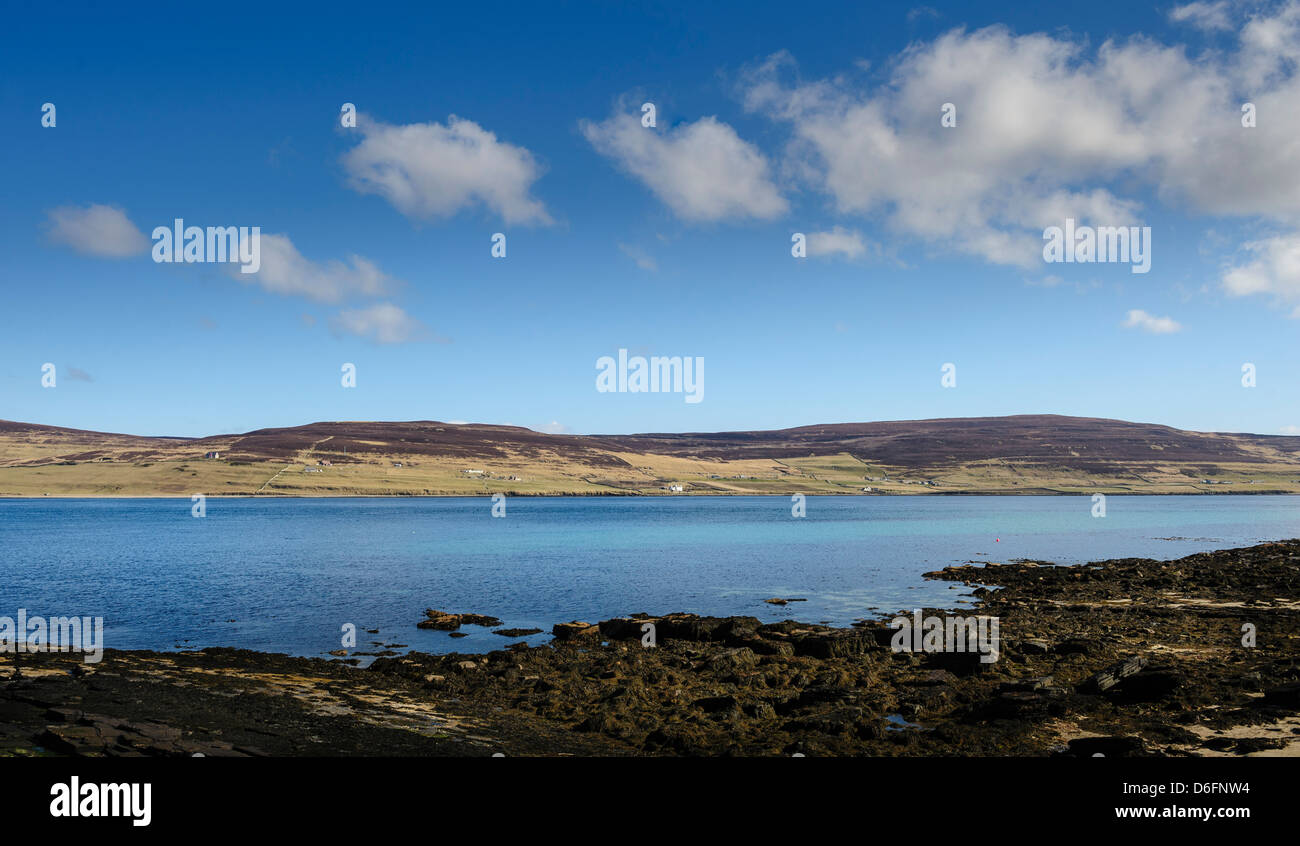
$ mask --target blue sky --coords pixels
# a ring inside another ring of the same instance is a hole
[[[139,12],[97,6],[9,10],[0,63],[5,188],[0,206],[4,307],[0,315],[0,418],[137,434],[201,435],[336,419],[479,421],[585,433],[762,429],[828,422],[1037,413],[1123,418],[1202,430],[1300,433],[1300,76],[1300,4],[1224,3],[1092,4],[685,4],[670,13],[643,4],[526,4],[405,10],[248,6]],[[1044,264],[1041,231],[1069,216],[1097,225],[1151,226],[1152,270],[1135,275],[1126,264]],[[149,235],[179,217],[194,226],[260,226],[265,261],[247,277],[219,264],[155,264]],[[622,348],[648,355],[700,356],[706,363],[703,402],[686,404],[681,393],[597,393],[595,361]],[[794,232],[809,235],[813,255],[791,256]],[[342,103],[356,104],[359,126],[340,126]],[[356,364],[357,387],[340,386],[342,363]],[[41,387],[43,363],[57,365],[57,388]],[[656,126],[640,126],[641,103],[656,104]],[[957,387],[941,387],[941,365],[956,364]],[[1241,126],[1243,102],[1257,105],[1257,126]],[[506,258],[490,255],[495,232],[507,235]],[[1257,387],[1242,388],[1241,366],[1255,364]],[[940,127],[945,102],[956,105],[957,126]],[[41,126],[45,102],[56,105],[56,126]]]

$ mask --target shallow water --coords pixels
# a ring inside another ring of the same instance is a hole
[[[470,625],[465,639],[414,628],[426,608],[496,615],[508,627],[544,629],[570,619],[596,620],[639,611],[753,615],[767,621],[789,618],[846,625],[855,619],[923,606],[958,607],[970,601],[965,586],[922,580],[921,573],[958,562],[1032,558],[1065,563],[1133,556],[1164,558],[1300,535],[1300,496],[1109,496],[1105,518],[1093,518],[1090,497],[808,497],[806,518],[793,518],[787,497],[695,497],[511,498],[504,518],[493,518],[488,498],[208,499],[205,518],[192,518],[189,499],[0,499],[0,540],[5,578],[0,586],[0,614],[104,616],[107,647],[168,649],[223,645],[315,656],[339,648],[342,624],[358,626],[358,649],[370,651],[372,639],[432,652],[487,650],[514,641]],[[762,603],[768,597],[806,597],[783,608]]]

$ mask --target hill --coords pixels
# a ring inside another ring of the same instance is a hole
[[[1158,425],[1051,415],[1020,416],[833,424],[764,431],[614,435],[549,435],[520,427],[436,422],[327,422],[199,438],[145,437],[0,421],[0,496],[296,495],[654,494],[663,493],[764,494],[1087,493],[1300,493],[1300,437],[1191,432]]]

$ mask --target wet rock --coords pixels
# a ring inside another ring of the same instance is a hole
[[[715,672],[732,672],[740,670],[750,670],[757,666],[758,658],[751,649],[742,647],[726,649],[711,657],[708,662],[709,668]]]
[[[1085,655],[1093,654],[1096,650],[1096,643],[1088,638],[1073,637],[1062,641],[1056,644],[1051,650],[1057,654],[1062,655],[1080,654]]]
[[[1151,668],[1136,673],[1124,679],[1111,690],[1112,700],[1128,703],[1161,701],[1173,697],[1186,685],[1186,677],[1180,672],[1170,669],[1159,669]]]
[[[494,634],[512,638],[528,636],[541,633],[543,630],[539,628],[508,628],[494,630]]]
[[[563,642],[580,638],[592,638],[600,635],[600,628],[596,625],[581,621],[574,621],[565,623],[558,623],[553,626],[552,633],[555,640]]]
[[[757,655],[789,657],[795,655],[793,645],[787,641],[779,639],[768,639],[756,637],[745,639],[739,639],[729,642],[736,646],[747,648]]]
[[[430,609],[426,609],[426,619],[417,623],[417,628],[449,631],[458,629],[463,625],[474,625],[486,627],[501,626],[504,622],[497,618],[485,615],[473,614],[459,614]]]
[[[1005,692],[1012,691],[1029,692],[1036,691],[1046,687],[1055,687],[1055,680],[1052,675],[1016,680],[999,684],[998,692]]]
[[[488,627],[501,626],[503,621],[493,616],[476,614],[461,614],[460,617],[462,624]]]
[[[600,634],[610,640],[641,640],[644,634],[642,627],[648,623],[653,625],[658,621],[654,618],[632,618],[618,618],[602,621],[598,624]],[[660,634],[656,632],[657,638]]]
[[[1090,693],[1104,692],[1115,686],[1123,679],[1139,672],[1147,665],[1147,659],[1140,655],[1133,655],[1093,675],[1080,684],[1079,688],[1081,692]]]
[[[703,697],[694,701],[694,705],[706,713],[715,714],[724,714],[739,711],[739,705],[735,697],[730,695]]]
[[[861,655],[876,648],[875,640],[856,630],[833,630],[828,632],[811,634],[790,638],[795,655],[824,659],[840,658]]]
[[[679,640],[695,642],[714,641],[714,635],[725,622],[725,618],[701,617],[690,614],[669,614],[660,619],[657,624],[657,635],[660,640]]]
[[[607,715],[602,713],[598,713],[587,716],[579,724],[574,727],[575,731],[584,732],[609,734],[614,732],[617,728],[616,723]]]
[[[845,707],[822,713],[802,716],[789,720],[782,726],[785,731],[795,733],[811,732],[819,734],[848,736],[863,739],[879,739],[883,734],[879,716],[856,707]]]
[[[1288,746],[1289,740],[1282,738],[1252,737],[1238,738],[1232,750],[1237,754],[1244,755],[1265,751],[1282,749]]]
[[[458,629],[462,623],[459,615],[427,609],[425,619],[417,623],[417,628],[439,630],[451,630]]]
[[[996,662],[983,661],[984,655],[974,651],[932,652],[916,653],[922,656],[926,666],[946,670],[958,676],[963,677],[990,671]]]

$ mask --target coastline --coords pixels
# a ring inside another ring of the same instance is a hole
[[[764,624],[752,617],[632,616],[588,624],[558,624],[550,645],[515,644],[484,654],[378,656],[370,666],[222,648],[193,652],[107,651],[100,665],[82,665],[73,654],[24,655],[22,680],[0,682],[0,754],[473,755],[992,755],[1300,755],[1300,539],[1172,559],[1120,559],[1066,568],[1035,561],[946,567],[926,577],[974,586],[979,608],[961,611],[1000,619],[999,659],[985,664],[975,652],[894,652],[885,620],[867,620],[845,629],[788,621]],[[656,647],[641,645],[646,622],[657,625]],[[13,656],[0,657],[0,678],[9,678]],[[1255,646],[1245,645],[1244,626],[1252,626]]]
[[[295,494],[275,493],[203,494],[208,499],[280,499],[291,500],[314,499],[488,499],[497,494],[521,498],[632,498],[767,497],[788,499],[792,495],[799,494],[809,498],[846,496],[863,498],[1007,496],[1026,497],[1089,497],[1099,492],[1107,496],[1179,497],[1284,496],[1300,496],[1300,491],[1282,490],[1189,491],[1179,492],[1101,489],[1096,491],[1076,492],[1031,490],[1009,491],[922,491],[910,493],[810,492],[793,490],[781,493],[704,491],[664,493],[650,492],[524,492],[505,490],[477,493],[409,493],[372,494],[357,492],[330,494]],[[0,500],[36,500],[115,499],[130,500],[163,499],[189,500],[194,494],[159,493],[155,494],[86,494],[24,495],[0,494]]]

